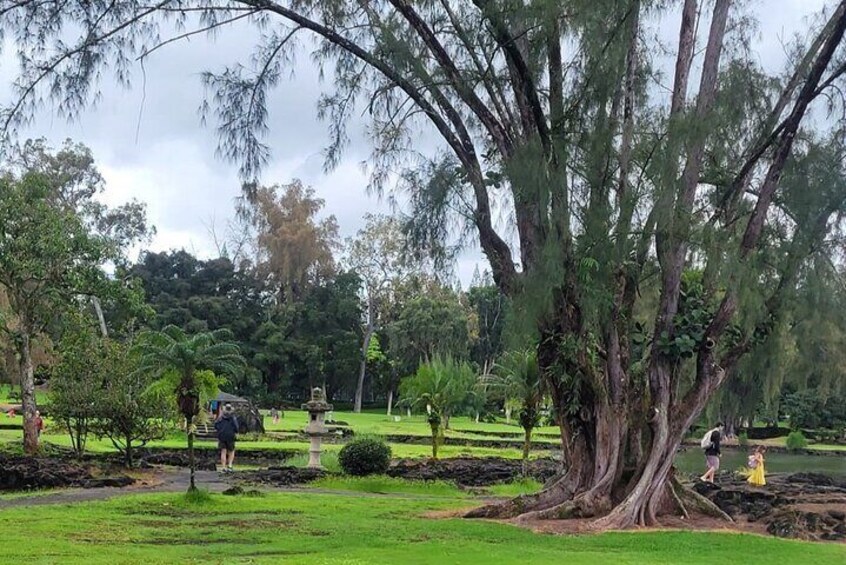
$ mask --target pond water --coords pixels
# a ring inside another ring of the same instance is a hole
[[[802,454],[774,453],[765,454],[766,459],[765,468],[767,472],[780,473],[813,472],[846,478],[846,456],[819,456]],[[677,454],[676,465],[679,470],[685,472],[702,474],[705,470],[704,456],[701,450],[691,448]],[[745,450],[724,450],[721,460],[721,470],[736,470],[745,467],[748,455]]]

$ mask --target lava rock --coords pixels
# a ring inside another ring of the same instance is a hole
[[[81,486],[85,488],[105,488],[103,487],[120,488],[132,485],[135,481],[130,477],[121,475],[119,476],[105,477],[92,479],[84,481]]]
[[[135,482],[132,478],[120,475],[94,478],[88,467],[56,457],[31,457],[0,455],[0,491],[22,490],[52,488],[81,487],[86,488],[119,487],[127,486]]]
[[[288,466],[282,466],[280,467],[271,467],[264,470],[245,471],[237,473],[237,479],[242,482],[249,483],[257,483],[278,486],[287,486],[308,483],[328,475],[322,469],[303,468]]]
[[[745,517],[747,521],[763,523],[770,534],[780,537],[810,540],[835,540],[846,539],[846,487],[838,479],[815,473],[798,473],[787,476],[775,474],[767,477],[767,485],[763,487],[752,487],[739,478],[722,481],[718,484],[695,483],[693,489],[708,498],[725,512],[737,518]]]
[[[440,480],[453,482],[461,486],[472,487],[481,487],[511,481],[520,477],[522,472],[522,461],[499,458],[451,458],[442,460],[413,460],[409,459],[399,460],[392,464],[387,473],[389,476],[417,480]],[[529,475],[543,484],[558,472],[560,464],[550,459],[539,459],[529,463]]]

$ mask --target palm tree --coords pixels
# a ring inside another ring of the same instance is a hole
[[[521,351],[513,351],[503,355],[501,361],[495,365],[493,374],[483,377],[485,382],[489,385],[492,391],[501,395],[506,404],[519,406],[519,422],[524,431],[523,458],[523,471],[524,477],[528,472],[528,461],[531,445],[531,438],[533,430],[539,423],[541,408],[544,396],[544,390],[537,359],[536,350],[532,349]]]
[[[405,404],[410,405],[423,405],[428,407],[429,411],[428,421],[432,430],[432,444],[433,460],[438,458],[438,445],[445,429],[449,427],[449,418],[456,411],[466,407],[468,398],[473,394],[476,381],[475,371],[468,363],[457,361],[449,357],[442,358],[436,355],[427,363],[422,364],[415,375],[404,380],[400,386],[400,393]]]
[[[146,332],[141,335],[136,349],[139,355],[139,372],[149,373],[157,379],[152,388],[158,393],[174,397],[180,414],[185,418],[189,456],[190,476],[189,492],[195,490],[194,419],[200,411],[201,400],[215,395],[221,379],[216,375],[235,375],[246,365],[237,345],[231,342],[231,333],[227,329],[189,335],[179,327],[169,325],[159,332]]]

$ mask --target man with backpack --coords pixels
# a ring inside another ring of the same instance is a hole
[[[720,448],[720,444],[723,428],[722,422],[717,422],[714,428],[708,431],[703,437],[700,444],[704,450],[707,470],[704,475],[700,477],[700,480],[713,483],[716,471],[720,468],[720,459],[721,453]]]
[[[218,444],[221,454],[221,471],[225,473],[233,471],[233,465],[235,453],[235,442],[239,427],[237,419],[234,413],[232,405],[227,403],[224,408],[221,415],[214,424],[218,439]]]

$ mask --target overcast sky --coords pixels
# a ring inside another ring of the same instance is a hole
[[[215,253],[206,226],[213,220],[221,227],[233,213],[234,200],[240,192],[236,165],[215,158],[216,136],[212,128],[201,126],[197,112],[202,96],[199,73],[204,70],[220,71],[225,65],[246,60],[256,33],[248,28],[238,26],[220,34],[215,40],[196,38],[158,51],[145,63],[145,78],[137,71],[131,91],[105,81],[101,86],[102,98],[96,109],[85,113],[77,123],[68,124],[45,107],[31,128],[24,132],[25,137],[45,137],[56,146],[69,137],[90,146],[107,185],[103,200],[115,205],[134,197],[148,204],[149,219],[159,232],[150,246],[154,251],[184,248],[205,258]],[[361,226],[364,212],[389,211],[387,202],[365,192],[367,181],[360,165],[371,149],[354,123],[351,129],[353,139],[340,166],[328,175],[323,172],[321,151],[327,142],[326,125],[316,119],[315,104],[322,85],[306,51],[298,59],[292,80],[284,81],[270,98],[270,130],[267,140],[272,150],[272,161],[262,177],[266,184],[285,183],[296,177],[313,186],[326,202],[325,212],[336,216],[343,236],[353,235]],[[761,23],[755,46],[764,66],[780,69],[784,59],[782,40],[805,28],[802,20],[833,0],[750,0],[749,5]],[[7,47],[0,58],[0,94],[3,104],[8,103],[8,86],[18,71],[11,49]],[[484,270],[487,262],[477,249],[468,249],[462,256],[457,269],[465,286],[477,265]],[[663,20],[660,35],[669,41],[677,37],[677,18]]]

